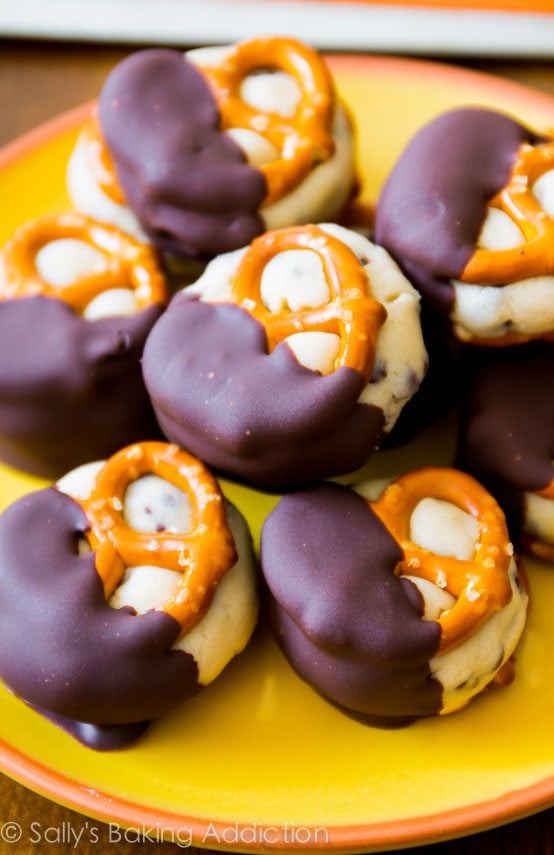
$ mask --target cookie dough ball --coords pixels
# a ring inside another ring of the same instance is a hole
[[[145,340],[168,299],[156,252],[113,227],[105,226],[73,211],[27,223],[19,229],[0,252],[0,458],[19,468],[46,477],[56,477],[74,465],[110,453],[130,441],[160,435],[142,380],[140,362]]]
[[[554,346],[547,344],[535,344],[524,348],[480,357],[474,369],[462,420],[458,453],[458,464],[481,480],[494,494],[506,512],[514,539],[523,549],[544,560],[554,563],[554,492],[551,487],[554,476],[554,404],[551,392],[554,373]]]
[[[417,133],[397,162],[385,184],[377,207],[375,239],[390,251],[438,313],[447,319],[455,336],[463,342],[493,346],[518,344],[534,339],[550,339],[554,333],[554,274],[549,247],[554,234],[553,207],[554,172],[551,155],[554,145],[551,137],[539,136],[510,117],[487,109],[458,109],[438,117]]]
[[[141,239],[147,238],[165,252],[190,259],[208,258],[243,246],[264,230],[337,217],[354,192],[355,180],[352,130],[345,111],[336,97],[328,69],[315,51],[295,40],[275,37],[258,39],[222,48],[206,48],[185,53],[163,49],[139,51],[119,64],[110,74],[100,96],[98,111],[84,128],[68,164],[67,187],[75,207],[89,214],[115,224]]]
[[[56,487],[34,493],[13,504],[0,519],[0,634],[2,641],[0,676],[11,690],[55,720],[90,724],[87,744],[124,726],[137,725],[164,714],[214,680],[249,640],[257,619],[256,568],[248,526],[235,508],[225,503],[215,481],[199,461],[165,443],[141,443],[123,450],[107,461],[83,465],[60,480]],[[36,643],[27,643],[29,621],[34,627]],[[110,484],[114,495],[104,494]]]
[[[168,312],[150,335],[143,362],[145,379],[161,428],[170,439],[183,445],[208,463],[236,477],[268,488],[282,488],[349,472],[365,463],[383,436],[391,432],[402,409],[417,390],[427,368],[427,357],[421,333],[418,295],[385,251],[360,235],[336,225],[325,224],[267,233],[249,247],[213,259],[198,282],[173,300]]]
[[[523,632],[528,598],[521,586],[500,509],[478,484],[455,470],[422,470],[421,485],[414,490],[414,477],[420,483],[420,473],[412,473],[390,484],[376,482],[360,485],[357,492],[333,484],[284,497],[265,523],[262,535],[262,569],[271,593],[270,610],[273,630],[285,655],[298,674],[326,698],[364,722],[385,726],[397,725],[424,716],[450,713],[466,705],[501,673],[505,682],[510,658]],[[459,482],[478,498],[479,519],[459,503],[436,497],[449,494],[443,489],[427,489],[431,471],[434,484]],[[479,571],[481,578],[462,590],[456,576],[461,565],[473,571],[482,560],[491,525],[498,535],[493,565],[485,562]],[[399,530],[390,522],[404,502],[407,490],[410,494],[406,512],[398,516]]]

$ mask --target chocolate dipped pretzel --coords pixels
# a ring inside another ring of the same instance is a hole
[[[505,510],[514,539],[522,549],[545,561],[554,562],[554,493],[552,484],[554,477],[554,404],[552,394],[552,379],[554,375],[554,345],[537,343],[522,349],[492,354],[487,358],[481,356],[473,371],[461,421],[457,463],[485,483]]]
[[[296,672],[322,695],[363,722],[391,726],[423,716],[450,713],[464,706],[492,682],[504,686],[513,676],[510,658],[524,629],[528,597],[520,583],[502,511],[491,496],[471,477],[452,469],[423,469],[403,476],[385,486],[384,482],[366,482],[354,490],[328,484],[284,497],[263,526],[261,551],[263,572],[270,590],[270,610],[273,629],[281,648]]]
[[[385,184],[377,207],[376,239],[391,252],[432,306],[449,322],[456,337],[464,342],[490,347],[520,344],[532,340],[552,340],[554,333],[554,268],[551,247],[554,236],[554,143],[550,134],[539,136],[510,117],[485,109],[458,109],[438,117],[415,135],[394,167]]]
[[[68,474],[55,487],[30,494],[12,505],[0,518],[0,677],[14,693],[94,748],[120,747],[143,733],[147,721],[159,717],[215,679],[229,661],[246,645],[257,619],[257,601],[254,560],[249,532],[241,515],[225,501],[215,480],[201,463],[174,446],[159,441],[131,445],[106,461],[84,465]],[[38,642],[29,641],[29,625]]]
[[[82,133],[68,166],[68,189],[76,207],[150,240],[163,251],[190,259],[208,258],[243,246],[266,229],[336,217],[354,191],[352,131],[343,107],[338,103],[328,68],[315,51],[292,38],[264,37],[221,48],[204,48],[183,54],[172,50],[160,49],[137,52],[118,65],[108,77],[97,107]]]
[[[386,253],[359,235],[335,225],[309,225],[274,231],[257,238],[249,247],[214,259],[198,282],[177,296],[148,339],[143,362],[145,381],[161,427],[167,437],[192,451],[211,465],[244,480],[272,489],[299,484],[352,471],[367,461],[384,432],[390,432],[404,404],[414,395],[428,365],[419,322],[419,301],[416,293]]]
[[[167,291],[155,251],[115,227],[97,222],[74,211],[25,223],[0,251],[0,457],[8,463],[39,475],[55,478],[72,466],[110,453],[129,441],[160,435],[141,377],[140,362],[145,340],[167,301]]]

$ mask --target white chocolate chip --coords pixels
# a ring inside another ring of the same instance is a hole
[[[49,284],[58,288],[64,288],[87,276],[99,273],[106,269],[107,263],[106,258],[102,252],[84,241],[72,238],[63,238],[46,243],[36,254],[35,262],[39,275]]]
[[[335,369],[335,365],[340,349],[340,337],[332,333],[310,331],[291,335],[284,340],[293,352],[299,363],[310,370],[317,371],[324,376],[331,374]]]

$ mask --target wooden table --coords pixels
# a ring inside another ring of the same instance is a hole
[[[54,115],[95,96],[108,70],[129,51],[125,49],[110,47],[0,42],[0,145]],[[169,844],[111,843],[107,827],[53,804],[0,775],[0,827],[7,822],[18,822],[25,831],[22,840],[14,846],[0,841],[0,854],[40,855],[44,852],[67,853],[77,852],[81,855],[136,855],[140,852],[177,853],[181,849]],[[554,809],[498,829],[463,839],[411,850],[422,855],[481,855],[552,855],[554,851]],[[461,64],[531,85],[554,95],[554,63],[480,61]],[[37,823],[43,834],[48,828],[51,839],[67,842],[36,844],[31,823]],[[81,842],[76,845],[69,835],[69,828],[77,835],[81,832]]]

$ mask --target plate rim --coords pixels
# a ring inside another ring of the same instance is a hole
[[[342,825],[325,827],[329,838],[319,843],[315,834],[310,844],[286,838],[284,825],[256,823],[257,833],[263,841],[240,841],[240,852],[276,851],[331,852],[366,852],[375,848],[422,844],[470,834],[519,819],[554,805],[554,774],[521,789],[510,791],[493,799],[426,815],[382,822]],[[34,759],[0,739],[0,771],[43,796],[94,818],[128,827],[160,827],[168,833],[191,829],[192,845],[201,846],[210,827],[220,839],[233,822],[186,816],[134,803],[106,792],[89,789],[82,783]],[[554,110],[554,101],[551,96],[521,84],[481,72],[436,62],[390,56],[332,54],[327,56],[334,71],[352,73],[378,70],[384,75],[401,77],[417,75],[436,79],[437,72],[444,79],[518,99],[529,105]],[[0,170],[4,171],[39,147],[65,132],[78,128],[90,110],[93,100],[72,108],[48,120],[0,148]],[[264,828],[276,832],[270,840],[263,837]],[[238,829],[252,828],[252,824],[236,823]],[[218,843],[217,848],[234,849],[232,845]]]

